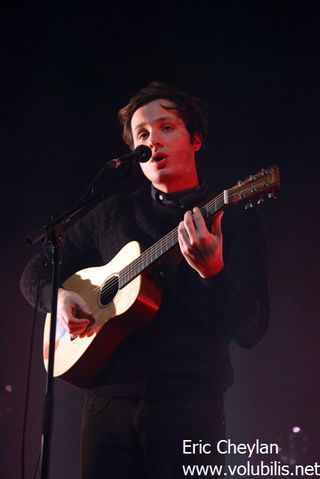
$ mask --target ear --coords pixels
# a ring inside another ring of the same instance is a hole
[[[197,151],[199,151],[201,149],[202,145],[202,134],[198,132],[196,132],[193,137],[192,145],[194,146],[194,150]]]

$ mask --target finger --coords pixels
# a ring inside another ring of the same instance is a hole
[[[214,221],[213,219],[211,230],[212,234],[216,235],[221,234],[221,223],[224,212],[223,210],[222,210],[214,216]]]
[[[189,237],[188,233],[186,231],[183,223],[181,223],[181,225],[179,229],[178,230],[178,236],[179,244],[181,252],[185,258],[189,261],[194,261],[196,257],[194,249],[194,247],[190,244]]]
[[[67,323],[73,327],[78,327],[78,326],[90,323],[90,320],[86,318],[74,318],[70,320]]]
[[[88,319],[82,318],[77,318],[73,316],[70,314],[66,313],[61,316],[65,329],[70,333],[74,333],[81,332],[85,329],[86,329],[90,321]]]
[[[186,231],[188,235],[190,244],[192,245],[195,243],[197,236],[197,235],[193,219],[191,211],[187,211],[184,216],[184,220],[183,223]]]
[[[79,307],[80,310],[87,314],[92,315],[93,313],[91,309],[83,298],[79,295],[77,295],[75,301],[75,305]]]
[[[69,324],[69,334],[70,334],[74,335],[75,334],[79,335],[84,333],[87,330],[88,324],[81,324],[75,325]]]
[[[69,333],[69,319],[68,315],[61,313],[57,316],[57,318],[63,326],[65,330],[67,330]]]
[[[79,337],[81,338],[85,337],[89,337],[95,334],[95,331],[93,330],[86,330],[86,331],[80,334]]]
[[[184,250],[189,248],[191,245],[190,246],[189,236],[187,232],[185,227],[184,222],[181,222],[178,227],[178,237],[180,245],[181,246],[182,246]]]
[[[196,230],[201,232],[206,231],[208,231],[205,221],[200,209],[198,207],[194,207],[196,208],[193,208],[193,220]]]

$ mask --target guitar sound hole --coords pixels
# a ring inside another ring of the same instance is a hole
[[[108,304],[113,300],[117,293],[119,288],[119,280],[118,276],[114,275],[115,276],[110,277],[103,285],[101,288],[100,297],[100,302],[102,306],[106,306]]]

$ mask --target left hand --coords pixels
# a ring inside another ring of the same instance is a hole
[[[192,212],[188,210],[184,216],[184,220],[179,223],[178,230],[178,237],[180,249],[183,255],[190,266],[197,271],[202,278],[206,278],[217,274],[223,269],[224,265],[222,250],[222,242],[221,219],[223,215],[223,211],[216,214],[213,221],[211,232],[209,231],[199,208],[195,207]]]

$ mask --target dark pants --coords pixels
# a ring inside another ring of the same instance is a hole
[[[182,465],[223,464],[223,456],[215,452],[217,441],[225,437],[225,426],[222,400],[218,401],[178,399],[147,400],[143,398],[127,397],[95,396],[89,391],[84,408],[82,439],[82,479],[176,479],[185,477]],[[209,455],[200,450],[204,443],[210,443],[212,451]],[[196,442],[199,446],[193,446]]]

